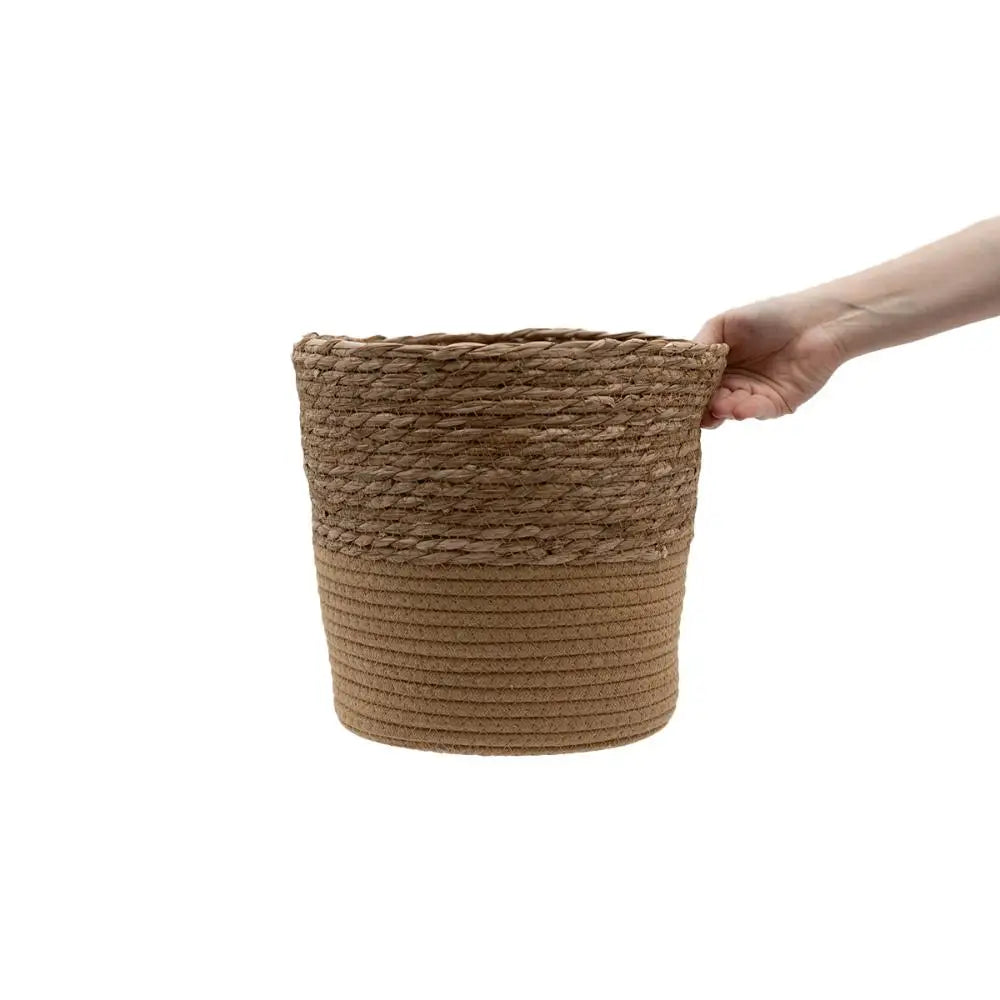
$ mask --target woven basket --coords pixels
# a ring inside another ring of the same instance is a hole
[[[665,726],[677,698],[677,640],[700,462],[699,418],[724,369],[726,348],[639,334],[537,329],[502,335],[451,335],[355,340],[309,334],[294,349],[305,469],[312,499],[314,550],[338,716],[346,727],[375,741],[416,748],[479,754],[533,754],[595,749],[635,741]]]

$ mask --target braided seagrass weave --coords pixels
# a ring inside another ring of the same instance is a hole
[[[314,550],[338,715],[345,726],[374,740],[417,748],[484,754],[549,753],[630,743],[663,727],[673,711],[677,693],[677,640],[700,463],[699,418],[724,369],[726,348],[639,334],[537,329],[502,335],[451,335],[355,340],[309,334],[294,347],[305,468],[312,502]]]

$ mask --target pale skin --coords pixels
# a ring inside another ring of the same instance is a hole
[[[703,417],[702,426],[712,429],[729,420],[768,419],[790,414],[814,395],[844,362],[864,354],[916,340],[1000,314],[1000,216],[983,221],[905,255],[860,272],[798,292],[761,301],[722,313],[708,321],[695,339],[701,343],[726,343],[730,347],[726,372]]]

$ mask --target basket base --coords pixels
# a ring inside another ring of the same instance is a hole
[[[437,744],[424,741],[410,741],[382,736],[355,727],[346,721],[338,705],[335,710],[341,725],[350,732],[365,739],[386,745],[433,752],[483,756],[531,756],[576,753],[581,753],[624,746],[647,739],[664,729],[670,717],[646,732],[601,742],[550,747],[522,748],[485,748],[463,745]]]
[[[676,648],[687,555],[687,544],[655,562],[541,566],[427,566],[354,558],[316,548],[318,580],[332,666],[337,717],[351,731],[375,741],[411,748],[478,755],[525,755],[593,750],[637,741],[663,728],[674,711],[677,695]]]

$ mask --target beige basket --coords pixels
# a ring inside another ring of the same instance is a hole
[[[314,549],[338,715],[346,727],[373,740],[416,748],[479,754],[531,754],[593,749],[631,742],[657,731],[670,719],[677,697],[677,639],[700,463],[699,418],[724,369],[726,348],[640,335],[540,329],[501,335],[451,335],[359,340],[310,335],[294,346],[305,468],[312,500]]]

